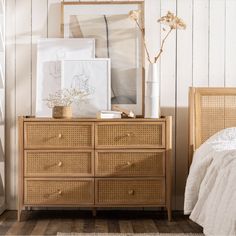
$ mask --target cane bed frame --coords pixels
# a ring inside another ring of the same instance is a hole
[[[217,132],[225,128],[232,127],[236,126],[236,88],[195,88],[191,87],[189,93],[189,165],[191,164],[194,151],[205,141],[211,136]]]

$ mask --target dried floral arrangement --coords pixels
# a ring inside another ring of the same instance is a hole
[[[166,40],[173,30],[178,30],[176,29],[184,30],[186,29],[186,25],[183,20],[172,13],[173,12],[168,11],[166,15],[160,18],[157,22],[158,22],[169,27],[169,28],[165,36],[162,40],[160,49],[155,57],[153,61],[151,60],[149,51],[148,51],[145,38],[144,30],[139,23],[140,16],[141,12],[140,10],[132,10],[134,11],[130,11],[129,16],[130,19],[135,21],[136,24],[141,32],[143,40],[144,46],[147,56],[148,61],[151,63],[156,63],[157,61],[160,57],[163,51],[164,45],[166,41]],[[167,30],[163,27],[162,30],[165,31]]]
[[[72,89],[64,89],[60,90],[53,94],[49,94],[49,97],[46,99],[45,100],[49,108],[52,108],[56,106],[69,106],[73,103],[77,103],[77,104],[88,97],[92,92],[93,91],[88,91],[75,88],[70,88]]]

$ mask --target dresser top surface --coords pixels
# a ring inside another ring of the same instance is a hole
[[[165,122],[167,119],[167,117],[163,117],[158,119],[154,119],[138,118],[132,118],[124,119],[126,118],[118,119],[105,119],[87,118],[78,118],[62,119],[58,119],[46,117],[32,117],[34,116],[26,117],[21,116],[18,118],[25,120],[23,121],[32,122],[52,122],[50,121],[59,122]]]

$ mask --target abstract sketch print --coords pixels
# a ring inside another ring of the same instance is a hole
[[[135,24],[128,19],[128,15],[124,14],[118,14],[116,15],[81,15],[77,16],[73,15],[70,16],[70,37],[80,38],[87,37],[91,37],[96,39],[96,57],[101,58],[111,58],[111,92],[112,98],[111,100],[113,104],[137,104],[137,80],[142,80],[142,71],[140,70],[142,63],[139,59],[141,56],[142,50],[140,50],[140,46],[139,33],[136,28]]]
[[[98,58],[93,60],[86,60],[68,61],[64,61],[63,70],[63,82],[65,88],[75,88],[90,94],[88,97],[81,101],[77,104],[73,104],[73,115],[80,117],[96,117],[96,112],[100,110],[105,110],[109,109],[110,99],[109,78],[108,71],[109,71],[107,59],[99,60]]]

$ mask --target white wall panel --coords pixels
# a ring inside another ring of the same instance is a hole
[[[16,199],[17,195],[16,190],[17,181],[16,172],[16,114],[15,108],[16,98],[15,76],[16,78],[15,67],[16,62],[15,60],[16,56],[15,45],[15,0],[7,0],[6,3],[6,64],[6,123],[6,155],[5,153],[6,159],[6,197],[7,203],[9,208],[14,209],[16,206]]]
[[[209,71],[208,72],[209,64],[209,0],[194,0],[193,3],[193,17],[192,15],[193,23],[193,42],[192,40],[193,48],[193,56],[192,54],[193,60],[193,86],[197,87],[198,86],[207,87],[208,85]]]
[[[225,12],[225,0],[210,0],[210,5],[209,10],[210,8],[209,16],[210,20],[209,25],[209,86],[220,87],[224,87],[225,67]]]
[[[48,0],[40,0],[42,1],[36,0],[32,0],[32,48],[31,55],[32,61],[31,59],[32,65],[32,111],[31,115],[35,115],[35,110],[36,90],[36,79],[37,67],[36,69],[37,61],[37,41],[41,38],[47,38],[48,27],[47,26],[48,19],[47,16],[48,16],[47,11],[44,10],[47,9]]]
[[[176,190],[175,187],[176,178],[175,171],[175,165],[176,157],[175,153],[176,149],[175,142],[176,128],[175,124],[176,116],[176,33],[174,30],[170,35],[167,41],[162,54],[160,63],[161,77],[161,115],[167,116],[172,116],[173,120],[173,127],[172,125],[173,130],[172,134],[173,138],[173,147],[172,164],[173,162],[172,171],[172,177],[173,182],[172,189],[174,195]],[[161,15],[165,15],[169,11],[176,13],[176,0],[169,0],[167,1],[161,1]],[[161,30],[161,40],[166,36],[166,31]],[[175,208],[175,198],[173,198],[172,204]]]
[[[235,31],[236,13],[236,1],[234,0],[226,0],[226,18],[225,27],[226,25],[225,32],[226,30],[225,39],[225,47],[226,45],[225,52],[225,84],[227,87],[232,86],[236,87],[236,35]]]
[[[55,38],[60,38],[61,36],[61,0],[48,0],[48,37]]]
[[[188,122],[188,91],[190,86],[192,86],[192,38],[193,34],[192,27],[192,22],[193,2],[188,0],[183,0],[178,2],[177,7],[177,14],[187,22],[187,26],[186,30],[182,30],[177,32],[177,54],[176,91],[176,144],[176,151],[175,170],[176,178],[175,183],[176,187],[175,191],[176,201],[176,209],[182,209],[184,199],[185,183],[188,172],[188,161],[186,157],[188,156],[188,128],[186,125]]]

